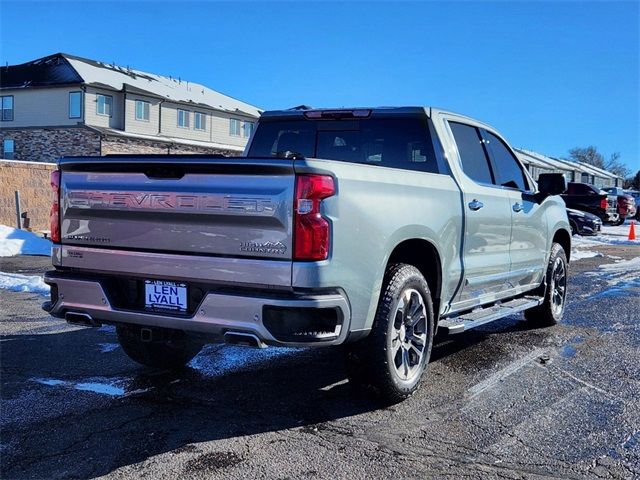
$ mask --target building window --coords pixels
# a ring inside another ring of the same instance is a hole
[[[242,126],[243,132],[243,137],[247,137],[246,138],[250,137],[252,132],[253,132],[254,126],[255,124],[252,122],[244,121]]]
[[[14,140],[12,139],[5,139],[3,142],[3,158],[6,159],[14,159],[15,153],[15,147]]]
[[[141,121],[149,121],[150,113],[150,103],[145,101],[139,100],[135,100],[135,119]]]
[[[97,114],[99,115],[112,116],[113,97],[107,95],[97,94]]]
[[[78,91],[69,93],[69,118],[81,118],[82,98],[82,92]]]
[[[190,124],[190,112],[185,110],[178,109],[177,126],[180,127],[185,128],[189,128]]]
[[[206,114],[199,112],[195,112],[194,115],[194,128],[198,130],[206,130]]]
[[[0,118],[1,121],[13,121],[14,117],[14,104],[13,106],[14,101],[13,96],[1,96],[1,104],[2,112]]]
[[[230,135],[239,136],[241,135],[241,124],[240,120],[235,119],[231,118],[230,121],[230,132],[229,130]]]

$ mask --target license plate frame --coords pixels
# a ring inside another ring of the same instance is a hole
[[[145,280],[144,283],[145,294],[144,305],[145,310],[167,312],[186,314],[188,311],[188,285],[181,282],[177,282],[161,280]]]

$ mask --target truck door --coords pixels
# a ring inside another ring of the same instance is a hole
[[[465,228],[463,251],[463,282],[458,297],[452,307],[454,311],[502,297],[510,269],[510,260],[509,253],[511,238],[511,201],[506,190],[495,185],[494,176],[485,144],[479,129],[475,126],[450,120],[448,123],[455,141],[460,161],[454,168],[461,173],[456,175],[462,187],[464,202],[465,220],[460,226]]]
[[[504,141],[494,133],[481,129],[481,133],[490,156],[492,167],[496,177],[496,184],[504,188],[509,197],[512,222],[510,249],[511,266],[506,288],[513,289],[526,290],[528,286],[540,284],[544,270],[547,246],[547,226],[544,211],[544,207],[534,200],[534,191],[517,158]]]

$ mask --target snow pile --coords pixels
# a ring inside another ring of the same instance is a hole
[[[49,293],[50,287],[44,283],[43,278],[39,276],[28,276],[19,274],[0,272],[0,289],[6,289],[18,292],[29,292],[44,295],[48,295]]]
[[[0,225],[0,257],[6,257],[18,255],[42,255],[47,256],[51,255],[51,242],[34,234],[34,233],[9,227],[4,225]]]

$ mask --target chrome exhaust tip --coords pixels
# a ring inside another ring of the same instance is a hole
[[[98,321],[93,319],[89,314],[81,312],[66,312],[64,316],[65,320],[70,324],[79,325],[87,327],[101,327],[102,323]]]
[[[224,334],[224,339],[225,343],[233,345],[246,346],[257,348],[265,348],[268,346],[258,338],[255,334],[244,332],[233,332],[229,331]]]

